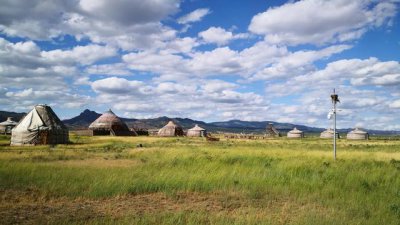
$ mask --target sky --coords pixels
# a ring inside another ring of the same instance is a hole
[[[399,12],[400,0],[305,0],[297,1],[257,0],[76,0],[0,0],[0,111],[28,112],[35,104],[49,104],[61,119],[74,117],[85,109],[103,112],[111,108],[118,116],[132,118],[152,118],[162,116],[189,118],[209,122],[237,119],[251,121],[275,121],[329,128],[332,122],[326,118],[332,106],[330,96],[335,87],[339,97],[338,128],[360,127],[372,129],[400,130],[400,17]]]

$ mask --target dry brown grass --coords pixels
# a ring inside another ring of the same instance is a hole
[[[311,211],[317,212],[321,215],[329,213],[324,207],[313,204],[301,203],[289,198],[253,199],[251,200],[239,193],[212,193],[182,192],[170,195],[163,193],[155,193],[135,195],[125,195],[99,199],[79,198],[74,199],[63,197],[58,198],[43,196],[39,191],[32,189],[28,189],[24,191],[6,190],[0,190],[0,224],[41,224],[56,223],[57,220],[76,222],[90,221],[104,217],[118,219],[133,216],[147,215],[163,213],[188,212],[203,212],[213,215],[221,215],[228,216],[233,219],[245,216],[250,215],[265,219],[269,218],[274,221],[279,221],[279,224],[286,224],[291,220],[296,219],[296,215],[300,216]]]

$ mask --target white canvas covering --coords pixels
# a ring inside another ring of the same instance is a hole
[[[295,126],[295,128],[287,133],[287,137],[290,138],[303,138],[304,136],[304,132],[300,130],[298,130]]]
[[[333,138],[333,133],[334,133],[333,129],[329,128],[328,129],[322,132],[321,131],[320,138],[327,138],[325,139]],[[336,137],[339,138],[340,138],[338,131],[337,133],[336,131]]]
[[[369,134],[365,131],[362,130],[358,128],[355,128],[355,130],[351,131],[347,134],[347,139],[356,140],[368,140],[369,138]]]
[[[205,137],[206,135],[206,131],[205,129],[201,127],[196,124],[194,124],[196,125],[192,128],[188,130],[187,135],[187,136],[192,137]]]
[[[37,105],[28,113],[12,131],[11,145],[27,145],[50,144],[65,144],[69,142],[68,131],[66,127],[61,121],[50,107],[46,105]]]
[[[12,127],[13,129],[18,123],[12,120],[12,117],[8,117],[6,121],[0,123],[0,133],[7,134],[11,134]]]

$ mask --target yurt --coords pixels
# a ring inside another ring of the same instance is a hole
[[[333,138],[333,133],[334,133],[333,129],[329,128],[328,129],[322,132],[321,131],[320,138],[324,138],[328,139],[329,138]],[[340,138],[339,134],[340,133],[336,132],[336,137],[339,138]]]
[[[280,137],[281,135],[279,131],[273,126],[273,123],[269,123],[266,128],[266,136],[269,137]]]
[[[69,134],[67,128],[57,116],[51,108],[50,106],[44,105],[36,105],[18,124],[12,131],[11,141],[11,145],[43,145],[47,144],[51,145],[60,144],[67,144],[69,141]]]
[[[197,125],[199,124],[194,124],[196,125],[192,128],[188,130],[187,135],[187,136],[194,137],[204,137],[208,134],[206,134],[206,130],[203,128],[199,126]]]
[[[127,125],[117,116],[113,113],[111,109],[109,109],[109,110],[105,112],[93,122],[90,124],[89,129],[93,131],[93,135],[102,135],[123,136],[137,136],[136,132],[129,129]]]
[[[180,136],[184,136],[184,133],[182,127],[176,124],[172,121],[169,121],[167,125],[166,125],[158,131],[158,136],[167,137]]]
[[[299,130],[295,127],[295,128],[287,133],[287,137],[290,138],[303,138],[304,136],[304,135],[303,131]]]
[[[3,134],[11,134],[11,130],[18,124],[17,122],[13,121],[12,117],[8,117],[6,121],[0,123],[0,133]]]
[[[358,128],[355,128],[355,130],[351,131],[347,134],[347,139],[356,140],[365,140],[369,139],[369,134],[365,131],[362,130]]]

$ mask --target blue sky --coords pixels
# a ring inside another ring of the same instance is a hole
[[[183,117],[212,122],[234,119],[258,121],[269,120],[294,123],[320,127],[329,127],[331,122],[325,118],[331,107],[329,96],[333,88],[337,89],[341,100],[338,127],[357,127],[400,130],[400,76],[399,51],[400,45],[399,0],[353,0],[252,1],[204,0],[75,0],[33,1],[3,0],[0,9],[0,110],[27,112],[34,104],[45,103],[51,105],[61,118],[71,118],[87,108],[100,112],[112,108],[119,116],[135,118],[151,118],[160,116]]]

